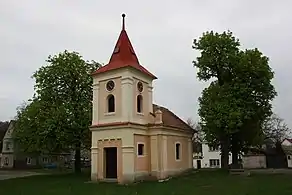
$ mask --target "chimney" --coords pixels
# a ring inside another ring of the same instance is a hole
[[[155,112],[155,124],[162,124],[163,123],[162,118],[162,110],[161,112],[160,108],[159,106]]]

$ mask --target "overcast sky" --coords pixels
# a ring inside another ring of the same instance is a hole
[[[213,30],[220,32],[230,29],[238,37],[245,48],[257,47],[270,58],[270,64],[275,72],[274,84],[279,95],[273,103],[275,112],[285,119],[292,129],[292,93],[291,88],[292,52],[292,1],[286,0],[271,1],[263,0],[190,0],[150,0],[144,1],[122,0],[28,0],[24,1],[16,0],[0,0],[0,81],[1,85],[0,102],[0,120],[10,120],[15,116],[17,106],[32,96],[34,81],[31,77],[32,73],[45,63],[48,55],[53,54],[67,50],[79,52],[87,60],[93,60],[107,64],[121,29],[121,14],[126,13],[126,28],[134,48],[142,65],[158,77],[154,84],[154,102],[169,108],[185,120],[190,117],[197,121],[198,99],[203,88],[208,86],[196,79],[196,70],[192,64],[197,54],[191,47],[194,38],[201,36],[204,31]]]

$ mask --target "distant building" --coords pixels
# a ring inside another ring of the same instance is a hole
[[[286,156],[287,164],[288,168],[292,168],[292,139],[289,139],[287,138],[283,140],[282,145],[283,150]]]
[[[197,157],[193,159],[193,164],[194,168],[221,168],[221,156],[220,151],[221,153],[219,146],[217,147],[210,146],[205,142],[203,142],[202,147],[202,152],[200,157],[200,154],[195,154],[193,155]],[[232,162],[232,156],[230,153],[229,160],[229,164],[233,163]]]
[[[70,161],[71,159],[71,153],[46,154],[41,155],[37,156],[31,155],[27,153],[21,152],[20,148],[18,148],[17,142],[13,139],[12,134],[14,130],[15,122],[14,120],[11,120],[9,124],[8,128],[4,136],[2,143],[2,149],[0,157],[0,168],[12,169],[16,168],[17,169],[22,169],[31,168],[42,167],[47,165],[53,163],[57,164],[63,161]]]

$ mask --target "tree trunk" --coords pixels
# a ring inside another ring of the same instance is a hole
[[[36,160],[36,167],[39,168],[40,166],[39,157],[40,159],[41,154],[38,154],[35,156]]]
[[[238,157],[238,153],[239,153],[236,149],[232,149],[232,162],[233,166],[236,166],[236,168],[239,164]]]
[[[238,153],[239,155],[239,145],[237,137],[237,134],[233,134],[232,137],[231,149],[232,155],[232,167],[235,168],[239,168]]]
[[[79,174],[80,172],[81,174],[81,145],[79,142],[77,145],[76,143],[75,150],[75,160],[74,169],[75,173]]]
[[[228,169],[229,159],[229,146],[228,139],[225,138],[225,139],[221,141],[221,169],[226,169],[226,170]]]

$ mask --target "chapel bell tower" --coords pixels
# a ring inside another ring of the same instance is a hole
[[[93,113],[92,126],[114,126],[127,124],[149,124],[149,114],[153,113],[152,92],[152,81],[157,78],[147,70],[140,64],[136,54],[125,29],[125,13],[122,16],[122,29],[108,64],[100,68],[93,73]]]

